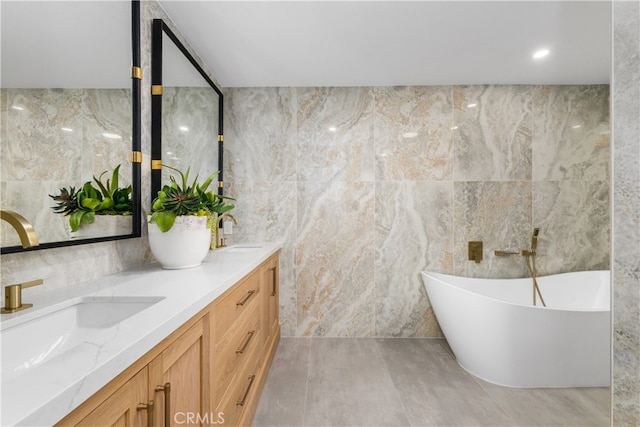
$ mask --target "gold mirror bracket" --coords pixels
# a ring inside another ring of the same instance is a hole
[[[132,151],[131,154],[131,162],[134,163],[142,163],[142,159],[143,157],[142,152],[138,151]]]
[[[142,80],[142,68],[137,66],[133,66],[132,69],[132,78],[140,80]]]

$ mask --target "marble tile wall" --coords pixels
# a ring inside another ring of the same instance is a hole
[[[218,169],[218,106],[219,98],[216,92],[210,87],[163,87],[162,132],[162,146],[163,164],[185,171],[190,167],[190,177],[200,176],[203,180]],[[169,170],[163,170],[163,183],[169,183],[169,176],[173,175],[178,178],[178,174]]]
[[[640,3],[615,0],[613,4],[613,77],[612,81],[613,117],[613,138],[614,142],[612,195],[613,199],[613,289],[612,308],[613,312],[612,409],[612,426],[640,426]]]
[[[609,86],[487,86],[306,88],[233,88],[226,91],[225,174],[230,194],[238,199],[236,213],[239,223],[230,241],[276,240],[283,244],[281,285],[283,334],[288,336],[425,337],[441,336],[418,273],[428,270],[478,277],[522,277],[529,274],[521,258],[495,258],[493,250],[528,248],[533,227],[541,227],[539,269],[545,274],[577,270],[609,268],[610,240],[609,189]],[[467,241],[484,240],[484,261],[478,265],[467,260]]]

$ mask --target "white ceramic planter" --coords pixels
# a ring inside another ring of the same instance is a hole
[[[80,228],[75,232],[69,232],[70,238],[73,240],[122,235],[132,234],[133,216],[113,215],[96,215],[93,223],[89,224],[81,223]],[[68,217],[65,216],[64,219],[68,224]]]
[[[163,233],[155,223],[148,223],[149,241],[151,252],[164,269],[181,269],[199,266],[208,253],[211,241],[211,230],[207,227],[207,216],[178,216],[172,228],[168,231]]]

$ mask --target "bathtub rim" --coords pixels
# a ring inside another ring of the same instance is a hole
[[[531,280],[531,278],[524,277],[520,278],[501,279],[491,278],[478,278],[462,276],[458,276],[451,274],[422,270],[421,274],[423,277],[423,285],[428,298],[428,291],[424,282],[424,276],[429,276],[447,286],[455,288],[456,290],[505,304],[531,309],[537,309],[553,311],[557,311],[579,313],[611,313],[611,308],[612,304],[610,300],[608,309],[595,308],[573,309],[554,308],[516,303],[486,295],[463,288],[447,282],[436,276],[450,277],[473,281],[480,281],[485,280],[506,282],[504,281],[523,280]],[[594,273],[608,273],[609,277],[609,292],[611,292],[611,269],[607,270],[589,270],[566,272],[536,277],[539,279],[547,277],[554,277],[568,275],[573,275],[579,273],[593,272]]]

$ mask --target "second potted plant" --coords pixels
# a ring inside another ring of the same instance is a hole
[[[225,199],[231,199],[216,194],[208,188],[218,172],[213,173],[202,183],[198,183],[198,176],[189,184],[190,167],[184,173],[177,169],[162,165],[177,172],[180,176],[180,181],[176,180],[174,176],[170,176],[170,184],[164,186],[152,203],[152,213],[149,217],[149,241],[151,250],[154,256],[164,269],[178,269],[199,266],[209,251],[212,235],[211,224],[215,222],[215,216],[231,210],[234,206],[225,204]]]

